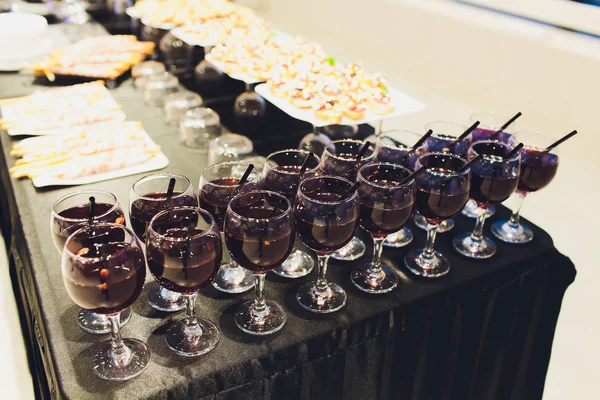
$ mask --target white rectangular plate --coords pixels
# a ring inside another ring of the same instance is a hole
[[[424,110],[426,106],[421,102],[396,89],[388,88],[394,109],[391,113],[383,115],[375,114],[368,108],[365,117],[361,120],[354,120],[344,117],[341,124],[355,125],[375,122],[381,120],[413,113]],[[286,98],[277,97],[273,95],[267,83],[255,87],[256,92],[268,101],[292,117],[310,123],[316,127],[321,127],[329,125],[326,121],[318,119],[312,109],[302,109],[295,106]]]
[[[61,179],[54,177],[46,177],[42,176],[34,178],[32,181],[34,186],[38,188],[49,186],[68,186],[88,184],[107,180],[158,170],[167,167],[169,163],[169,161],[162,151],[158,151],[152,159],[145,163],[130,167],[82,177],[74,179]],[[145,130],[141,129],[140,132],[147,137],[147,141],[154,143]]]
[[[21,136],[23,135],[36,136],[55,135],[64,133],[68,129],[77,126],[69,125],[66,125],[62,128],[41,130],[21,129],[10,129],[6,131],[9,136]],[[101,102],[101,107],[107,109],[115,109],[120,106],[104,86],[102,89],[106,91],[107,95],[98,101]],[[7,120],[16,120],[15,111],[11,103],[0,107],[1,117]],[[111,118],[106,120],[100,121],[97,123],[120,122],[125,121],[126,117],[125,113],[121,110],[115,110],[110,112]],[[96,124],[88,124],[92,126]]]
[[[187,44],[191,46],[209,47],[214,46],[217,44],[216,38],[208,39],[204,41],[199,41],[195,39],[194,35],[187,32],[182,27],[178,27],[171,30],[171,34],[178,38]]]
[[[247,84],[253,84],[263,82],[257,79],[250,76],[244,72],[235,74],[227,74],[224,64],[220,62],[215,60],[210,53],[205,55],[205,60],[211,63],[217,68],[232,78],[238,80],[242,81]]]

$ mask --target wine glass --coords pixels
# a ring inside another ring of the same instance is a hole
[[[203,102],[203,100],[198,94],[187,91],[181,91],[168,95],[165,99],[165,103],[164,107],[166,116],[166,120],[169,124],[173,124],[178,126],[183,116],[188,110],[201,106]]]
[[[50,228],[54,244],[58,252],[62,255],[65,242],[70,235],[90,222],[90,198],[94,198],[92,223],[107,222],[125,225],[125,218],[124,213],[115,195],[109,192],[98,190],[84,190],[66,195],[57,200],[52,207],[50,222]],[[110,332],[110,324],[108,318],[104,315],[91,312],[80,308],[77,319],[78,325],[83,331],[94,334],[105,334]],[[120,315],[121,326],[129,321],[131,314],[130,308],[125,308]]]
[[[178,78],[168,72],[164,72],[156,74],[149,75],[144,83],[144,98],[146,103],[152,106],[163,107],[167,96],[178,91],[179,89],[179,82]]]
[[[326,147],[321,160],[321,171],[326,175],[343,177],[351,181],[355,181],[357,177],[358,171],[362,166],[373,161],[374,157],[374,151],[368,148],[359,160],[358,155],[363,149],[364,144],[362,141],[351,139],[332,141],[330,146]],[[365,255],[366,247],[363,241],[354,236],[348,244],[331,255],[334,259],[345,261],[353,261]]]
[[[254,91],[252,84],[246,83],[246,90],[235,99],[234,106],[234,116],[241,132],[246,134],[253,133],[262,126],[265,120],[266,108],[266,103],[264,99]]]
[[[326,135],[332,140],[351,139],[356,137],[358,133],[359,129],[358,125],[353,125],[331,124],[333,125],[328,125],[321,128],[322,132]]]
[[[265,274],[279,265],[287,259],[293,247],[295,238],[295,229],[292,211],[289,201],[282,195],[275,192],[261,190],[239,194],[230,201],[225,217],[224,228],[227,248],[232,258],[243,267],[253,273],[255,279],[256,299],[242,304],[235,313],[235,323],[244,332],[254,335],[266,335],[274,333],[283,328],[287,319],[286,314],[282,307],[274,301],[265,300],[264,296]]]
[[[180,122],[180,132],[183,143],[186,147],[196,149],[202,152],[208,152],[210,141],[220,136],[221,130],[220,117],[214,110],[204,107],[196,107],[185,112]]]
[[[164,64],[160,63],[161,62],[151,60],[142,62],[132,67],[131,71],[131,75],[136,89],[145,89],[145,85],[148,81],[150,76],[163,73],[166,71]]]
[[[472,143],[479,141],[494,140],[513,146],[517,144],[516,140],[510,132],[514,132],[517,122],[513,121],[510,125],[501,132],[496,133],[512,116],[492,111],[488,112],[478,112],[471,114],[469,119],[472,124],[477,121],[481,122],[476,129],[470,134]]]
[[[391,130],[379,135],[376,142],[374,161],[394,164],[403,166],[413,171],[416,160],[424,149],[422,148],[417,149],[413,152],[409,153],[414,144],[418,141],[421,135],[415,132],[406,130]],[[384,245],[393,248],[401,248],[411,243],[413,239],[413,235],[409,228],[405,226],[400,230],[388,235],[384,241]]]
[[[520,152],[521,158],[521,172],[516,192],[518,196],[518,205],[508,221],[504,220],[498,221],[491,225],[491,232],[499,239],[508,243],[526,243],[533,240],[534,234],[530,226],[520,222],[520,210],[526,197],[529,193],[538,191],[548,185],[557,173],[559,158],[556,147],[550,151],[544,151],[546,147],[555,142],[555,138],[549,136],[539,132],[518,132],[514,134],[516,140],[525,144]]]
[[[130,194],[130,220],[132,228],[136,235],[143,243],[146,239],[146,235],[150,222],[155,215],[166,209],[183,206],[198,206],[196,195],[189,179],[182,175],[166,172],[150,174],[140,179],[133,184]],[[185,308],[184,300],[180,294],[157,285],[153,285],[147,289],[147,300],[151,307],[159,311],[170,312],[180,311]],[[169,189],[173,181],[174,185],[169,196]]]
[[[253,167],[242,187],[238,189],[240,181],[251,164],[244,161],[219,162],[208,167],[202,172],[199,184],[199,202],[201,207],[213,215],[218,229],[222,230],[225,216],[229,202],[239,192],[248,192],[260,189],[260,173]],[[240,267],[234,259],[228,262],[223,262],[212,283],[217,290],[227,293],[240,293],[250,290],[254,285],[254,278],[252,273]]]
[[[322,132],[320,128],[313,126],[312,132],[304,136],[300,141],[298,148],[315,154],[321,158],[325,150],[325,148],[331,145],[332,141],[327,135]]]
[[[306,151],[289,149],[272,153],[268,156],[263,169],[263,185],[267,190],[271,190],[279,193],[283,195],[293,204],[299,184],[304,179],[318,174],[319,170],[320,159],[315,155]],[[306,253],[295,246],[289,258],[272,271],[277,275],[288,278],[296,278],[304,276],[310,273],[314,266],[314,262],[311,256]],[[306,162],[306,168],[303,172],[300,167]]]
[[[144,255],[138,240],[130,230],[121,224],[105,223],[95,223],[83,227],[76,231],[66,240],[62,258],[62,276],[67,293],[78,306],[95,313],[106,315],[110,323],[112,339],[102,343],[94,357],[94,372],[101,378],[114,381],[125,381],[140,375],[148,366],[152,354],[145,343],[133,338],[121,339],[119,313],[131,305],[142,292],[146,275],[146,267]]]
[[[146,251],[149,270],[158,283],[169,290],[181,294],[186,303],[186,318],[173,323],[165,334],[166,344],[176,353],[183,356],[197,356],[207,353],[215,347],[219,340],[219,332],[215,324],[209,320],[198,318],[195,309],[195,302],[198,291],[214,278],[220,265],[222,256],[222,247],[221,238],[213,218],[207,211],[194,207],[177,207],[157,213],[149,224],[146,242]]]
[[[453,142],[468,128],[464,125],[448,121],[434,121],[425,125],[426,130],[432,129],[433,133],[426,141],[424,145],[426,151],[433,152],[449,152],[463,156],[467,153],[470,144],[469,137],[453,146]],[[455,221],[451,218],[437,225],[438,233],[444,233],[449,231],[455,227]],[[427,230],[428,224],[424,217],[417,213],[414,218],[414,222],[416,226],[423,230]]]
[[[351,279],[355,286],[365,292],[375,294],[386,293],[394,289],[398,283],[398,277],[391,267],[383,264],[381,258],[384,242],[387,235],[401,230],[412,215],[415,196],[415,184],[414,179],[403,182],[411,174],[410,170],[399,165],[384,163],[373,163],[363,166],[358,173],[360,208],[360,224],[366,231],[370,233],[374,243],[373,258],[372,262],[361,266],[353,270],[351,274]]]
[[[204,59],[196,66],[194,70],[196,89],[203,96],[211,98],[218,96],[222,89],[225,75],[222,71],[206,60]],[[203,48],[205,55],[209,53],[212,48],[207,46]]]
[[[504,143],[492,140],[493,141],[479,141],[472,144],[467,155],[471,159],[481,154],[482,158],[471,166],[471,181],[470,198],[476,202],[478,208],[475,212],[478,217],[473,232],[460,234],[453,240],[453,246],[459,253],[469,258],[484,259],[493,256],[496,252],[496,244],[489,238],[483,235],[483,229],[485,221],[488,216],[487,209],[506,200],[515,190],[519,181],[520,165],[520,157],[518,153],[508,159],[505,159],[512,147]]]
[[[471,114],[470,121],[472,123],[479,121],[480,123],[476,129],[470,134],[472,144],[479,141],[494,140],[513,146],[517,144],[516,140],[509,132],[513,131],[517,121],[513,121],[507,128],[501,132],[496,133],[512,116],[491,111],[492,112],[479,112]],[[461,214],[470,218],[478,219],[476,213],[478,206],[476,202],[470,199],[462,210]],[[487,217],[494,216],[496,207],[492,206],[487,209]]]
[[[191,70],[193,65],[191,64],[193,48],[192,46],[186,43],[176,36],[169,30],[160,40],[158,46],[160,53],[160,58],[165,65],[168,71],[176,75],[181,75]]]
[[[449,272],[450,266],[448,259],[434,249],[435,238],[438,231],[437,225],[459,213],[469,198],[470,182],[470,169],[460,170],[467,163],[462,157],[449,153],[432,152],[422,156],[417,160],[416,170],[425,166],[426,170],[415,178],[417,192],[415,198],[416,209],[426,220],[428,224],[426,247],[407,254],[404,261],[407,268],[416,275],[431,278],[442,276]]]
[[[297,233],[306,246],[317,253],[318,261],[318,280],[306,283],[299,288],[296,298],[300,305],[307,310],[316,313],[329,313],[337,311],[345,305],[347,297],[345,291],[338,285],[327,280],[327,274],[328,260],[332,253],[346,245],[351,241],[358,223],[359,215],[359,202],[358,193],[355,189],[349,193],[353,186],[352,182],[343,178],[331,176],[307,178],[300,183],[294,206],[294,211]]]

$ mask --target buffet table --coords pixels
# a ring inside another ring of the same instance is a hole
[[[528,245],[513,246],[498,242],[498,255],[487,261],[475,261],[458,256],[450,244],[455,233],[472,230],[473,221],[457,216],[455,230],[438,238],[437,248],[451,260],[452,270],[446,277],[430,281],[413,277],[402,267],[405,253],[424,244],[425,235],[411,224],[416,239],[405,249],[384,251],[384,258],[393,261],[402,283],[390,294],[378,296],[363,294],[349,280],[350,263],[331,262],[330,279],[341,284],[348,293],[348,305],[336,314],[319,316],[302,310],[295,300],[296,289],[311,277],[288,281],[269,274],[266,297],[282,303],[288,312],[288,323],[280,333],[261,339],[243,334],[235,325],[232,315],[240,302],[252,298],[252,294],[225,295],[208,286],[198,297],[198,314],[216,322],[222,334],[220,344],[206,356],[188,359],[174,355],[164,343],[164,324],[168,318],[182,316],[156,312],[145,303],[145,294],[132,306],[133,318],[123,329],[123,335],[147,341],[153,353],[150,366],[139,378],[123,383],[105,382],[92,372],[92,356],[101,337],[84,333],[75,324],[78,308],[67,295],[61,277],[59,256],[52,243],[48,225],[52,203],[74,188],[35,189],[28,180],[16,181],[7,172],[15,160],[8,153],[15,140],[1,133],[1,227],[7,243],[14,288],[20,307],[22,328],[28,344],[31,365],[41,398],[208,399],[243,399],[266,398],[299,399],[374,398],[541,399],[555,328],[564,292],[576,277],[573,263],[555,249],[549,235],[534,225],[536,239]],[[168,170],[188,176],[196,186],[207,159],[178,144],[176,128],[165,124],[162,110],[144,105],[142,93],[134,90],[130,79],[111,91],[131,120],[139,120],[170,160]],[[0,75],[0,97],[13,97],[32,93],[31,78],[7,73]],[[127,211],[129,192],[140,174],[85,186],[112,191]],[[505,207],[500,207],[493,221],[510,215]]]

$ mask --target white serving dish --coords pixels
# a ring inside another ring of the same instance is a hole
[[[394,109],[391,113],[383,115],[375,114],[368,108],[365,117],[361,120],[354,120],[344,117],[341,124],[354,125],[369,123],[413,113],[424,110],[426,108],[425,104],[396,89],[388,88]],[[281,98],[273,95],[267,83],[255,86],[255,91],[268,101],[292,117],[310,123],[316,127],[323,127],[331,124],[316,117],[313,109],[302,109],[295,106],[290,102],[288,98]]]

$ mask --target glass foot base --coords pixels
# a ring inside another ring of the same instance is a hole
[[[405,265],[409,271],[418,276],[429,278],[436,278],[447,274],[450,269],[450,261],[439,252],[434,252],[433,258],[427,260],[419,256],[423,253],[423,249],[417,250],[407,254],[404,259]]]
[[[384,242],[384,246],[395,248],[400,248],[405,246],[411,243],[413,239],[413,234],[408,228],[404,227],[403,229],[397,232],[387,236]]]
[[[315,281],[304,284],[300,287],[296,295],[296,298],[299,304],[305,309],[311,312],[318,313],[331,313],[340,310],[346,304],[347,296],[344,290],[339,285],[330,282],[326,289],[320,289],[316,287],[317,282]]]
[[[358,289],[371,294],[381,294],[391,292],[398,284],[398,277],[394,271],[389,266],[383,265],[379,274],[375,274],[370,270],[371,264],[366,264],[354,269],[351,273],[351,278],[352,282]]]
[[[233,294],[246,292],[254,287],[254,277],[251,272],[231,262],[221,264],[220,268],[212,283],[213,287],[222,292]]]
[[[522,223],[518,225],[511,224],[506,220],[498,221],[492,224],[490,228],[495,237],[503,241],[503,242],[517,244],[527,243],[533,240],[534,236],[533,230],[527,225]]]
[[[366,251],[366,247],[363,241],[357,237],[353,237],[351,241],[345,246],[332,254],[331,257],[337,260],[342,261],[353,261],[363,256]]]
[[[108,318],[102,314],[97,314],[86,310],[80,309],[77,317],[78,326],[85,332],[93,334],[105,334],[110,333],[111,329]],[[130,308],[125,308],[120,314],[120,326],[124,326],[129,321],[131,316],[131,312]]]
[[[194,328],[188,328],[185,319],[173,323],[166,333],[165,338],[168,347],[178,355],[188,357],[199,356],[207,353],[213,349],[217,344],[220,338],[220,334],[215,324],[209,320],[201,319],[197,319],[198,325]]]
[[[486,259],[491,257],[496,253],[497,247],[495,243],[489,238],[484,236],[481,241],[474,241],[472,238],[470,233],[464,233],[457,236],[453,241],[453,246],[457,252],[466,257],[477,259]]]
[[[126,348],[125,353],[120,359],[113,356],[112,341],[104,341],[94,357],[94,372],[102,379],[113,381],[125,381],[137,377],[146,370],[151,358],[151,352],[145,343],[136,339],[127,338],[122,340]]]
[[[244,332],[251,335],[256,335],[260,336],[272,334],[277,332],[283,328],[287,320],[287,316],[283,308],[277,302],[268,300],[266,302],[267,309],[260,315],[254,311],[254,307],[255,301],[254,300],[243,303],[237,310],[234,317],[236,325]]]
[[[176,312],[185,309],[185,305],[184,298],[178,293],[173,292],[158,286],[150,286],[147,291],[147,300],[150,306],[158,311],[167,312]]]
[[[295,250],[290,255],[279,267],[275,268],[272,272],[279,276],[286,278],[299,278],[307,275],[314,269],[314,261],[312,257],[303,251],[299,250]]]
[[[477,217],[476,211],[478,210],[478,207],[476,202],[470,199],[466,204],[464,208],[462,209],[461,214],[466,217],[476,219]],[[496,210],[494,206],[493,206],[489,208],[488,207],[486,214],[488,218],[494,215]]]
[[[444,221],[437,225],[437,233],[445,233],[453,229],[455,225],[453,218],[448,220]],[[413,219],[414,224],[419,228],[427,232],[427,226],[428,226],[427,222],[425,218],[419,214],[416,214]]]

